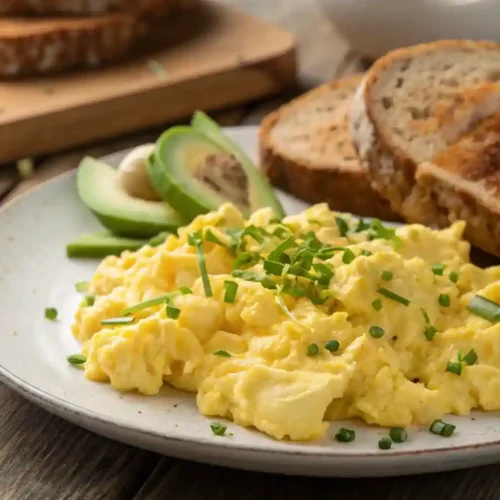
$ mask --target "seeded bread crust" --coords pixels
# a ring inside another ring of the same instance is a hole
[[[372,190],[365,171],[360,167],[358,159],[350,142],[347,120],[348,103],[361,79],[361,74],[323,85],[295,99],[269,115],[262,122],[259,135],[261,167],[273,184],[310,203],[327,202],[332,209],[344,212],[350,212],[358,215],[375,217],[386,220],[394,220],[398,219],[385,200]],[[316,157],[312,158],[305,153],[292,150],[298,132],[291,129],[285,133],[289,149],[278,143],[272,136],[277,127],[286,127],[286,119],[303,120],[300,116],[305,113],[317,114],[317,122],[315,126],[305,118],[302,134],[313,148],[312,141],[317,145]],[[339,105],[342,98],[346,113],[339,118],[338,107],[332,107],[328,104],[335,92],[339,93]],[[336,157],[326,155],[333,150]],[[320,155],[324,149],[325,155]]]
[[[0,0],[0,15],[36,15],[40,16],[63,15],[92,15],[101,14],[114,11],[117,12],[138,12],[150,15],[163,15],[171,6],[176,1],[168,0]]]

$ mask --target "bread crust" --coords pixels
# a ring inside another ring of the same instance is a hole
[[[343,86],[347,87],[360,82],[360,74],[339,81],[326,84],[297,98],[268,115],[262,122],[259,133],[260,158],[262,169],[274,185],[310,203],[327,202],[332,209],[344,212],[349,212],[363,216],[369,216],[387,220],[394,220],[398,219],[385,200],[372,190],[365,172],[360,168],[346,168],[333,162],[327,165],[312,164],[281,152],[272,143],[271,135],[274,128],[280,121],[284,113],[292,107],[298,107],[322,93]]]

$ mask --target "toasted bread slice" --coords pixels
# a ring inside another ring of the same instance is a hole
[[[31,15],[48,16],[61,14],[68,15],[90,15],[106,13],[112,11],[119,12],[140,12],[145,14],[158,15],[162,15],[171,7],[175,0],[0,0],[0,14],[5,15]]]
[[[332,209],[389,220],[397,218],[385,200],[371,189],[366,173],[361,167],[352,143],[348,129],[347,117],[353,95],[361,79],[361,74],[341,80],[323,85],[297,98],[269,115],[263,120],[260,132],[260,152],[262,168],[273,184],[311,203],[327,201]]]
[[[448,40],[397,50],[388,54],[375,63],[360,86],[353,101],[351,121],[353,139],[358,152],[371,177],[373,186],[390,202],[393,209],[415,223],[426,219],[426,213],[416,219],[413,200],[411,209],[406,210],[405,203],[414,186],[417,166],[428,161],[454,143],[484,119],[500,111],[500,44],[488,42],[456,41]]]
[[[80,66],[92,67],[117,60],[125,55],[144,32],[145,26],[142,21],[134,16],[126,14],[110,14],[96,17],[78,18],[54,18],[48,19],[26,18],[0,19],[0,76],[9,77],[29,74],[54,72]]]
[[[444,226],[456,220],[463,220],[467,222],[465,237],[474,245],[488,252],[500,256],[500,113],[478,125],[471,133],[467,134],[449,148],[435,156],[431,162],[424,162],[417,167],[416,176],[416,183],[405,203],[405,210],[411,220]]]

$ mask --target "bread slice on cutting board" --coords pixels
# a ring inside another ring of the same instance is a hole
[[[299,97],[267,116],[262,123],[259,136],[260,148],[260,159],[262,168],[273,184],[311,203],[327,201],[332,209],[389,220],[397,218],[390,209],[388,202],[371,189],[366,173],[361,167],[352,143],[348,127],[348,115],[353,95],[361,79],[361,74],[323,85]]]
[[[495,180],[500,169],[500,161],[496,152],[500,120],[486,121],[490,117],[500,114],[500,43],[460,41],[443,41],[402,49],[389,53],[374,64],[359,87],[353,102],[351,114],[351,129],[355,145],[375,189],[390,202],[392,208],[410,222],[446,225],[460,217],[467,222],[466,236],[473,244],[500,256],[500,234],[495,227],[499,221],[500,212],[497,208]]]
[[[168,0],[0,0],[0,14],[5,15],[30,15],[49,16],[58,14],[71,15],[89,15],[100,14],[115,11],[141,12],[141,13],[161,15],[176,1]]]

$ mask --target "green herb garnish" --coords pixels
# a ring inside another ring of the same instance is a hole
[[[75,284],[75,290],[79,293],[84,293],[88,292],[89,288],[89,282],[87,281],[83,281]]]
[[[317,344],[313,343],[307,347],[307,355],[310,356],[315,356],[319,354],[319,348]]]
[[[371,304],[374,310],[379,311],[381,310],[383,306],[382,303],[381,299],[377,298],[379,299],[375,299]]]
[[[339,350],[340,346],[339,342],[336,340],[330,340],[324,345],[325,349],[333,353]]]
[[[500,305],[484,297],[479,295],[474,295],[467,306],[467,309],[472,313],[493,323],[500,321]]]
[[[385,270],[381,272],[381,276],[382,280],[387,281],[388,281],[392,280],[393,276],[393,272],[386,270]]]
[[[218,350],[213,352],[213,355],[217,356],[222,357],[230,358],[231,356],[231,355],[228,351],[224,350]]]
[[[193,290],[187,287],[181,287],[180,286],[179,291],[181,295],[186,295],[193,294]]]
[[[384,437],[379,440],[378,445],[381,450],[388,450],[390,449],[392,445],[392,441],[390,438]]]
[[[203,249],[203,245],[201,232],[191,233],[188,237],[188,244],[196,249],[197,258],[201,276],[206,297],[212,297],[213,295],[210,282],[208,273]]]
[[[90,307],[94,305],[95,303],[95,296],[93,295],[88,294],[84,297],[83,302],[84,307]]]
[[[362,250],[361,253],[362,256],[364,256],[368,257],[373,255],[373,253],[367,250]]]
[[[432,341],[437,331],[435,327],[431,325],[427,325],[424,331],[424,334],[427,340]]]
[[[406,306],[410,305],[410,301],[407,299],[385,288],[379,288],[376,292],[390,299]]]
[[[458,272],[452,271],[451,273],[450,271],[449,277],[450,281],[454,282],[452,283],[457,283],[460,277]]]
[[[340,217],[335,217],[336,224],[340,235],[341,237],[345,237],[347,234],[349,230],[349,226],[345,219],[344,219]]]
[[[135,318],[130,316],[125,316],[127,317],[120,317],[108,318],[101,321],[101,325],[116,325],[114,326],[132,324],[135,320]]]
[[[406,441],[408,436],[407,433],[406,429],[403,427],[394,427],[389,430],[389,435],[392,441],[396,443],[402,443]]]
[[[51,321],[55,321],[57,318],[58,314],[58,310],[55,308],[50,308],[50,307],[45,309],[45,318]]]
[[[430,432],[444,437],[450,437],[454,432],[456,428],[456,425],[446,423],[439,419],[433,422],[429,428]]]
[[[238,284],[236,282],[228,280],[225,280],[224,283],[225,293],[224,298],[224,302],[227,303],[234,303],[235,301],[236,296],[238,288]]]
[[[446,371],[457,375],[460,376],[462,372],[462,364],[459,362],[448,362],[447,364]]]
[[[443,275],[445,267],[447,267],[443,264],[437,263],[435,264],[433,264],[431,268],[433,273],[436,275]]]
[[[343,427],[339,429],[335,435],[335,439],[340,442],[348,443],[354,441],[356,436],[356,432],[353,430],[348,429]]]
[[[258,263],[261,258],[260,254],[256,252],[241,252],[236,258],[233,264],[233,269],[248,268],[253,266]]]
[[[165,294],[160,296],[153,299],[142,302],[126,309],[121,313],[125,316],[139,311],[145,309],[159,305],[163,304],[170,298],[172,294]]]
[[[342,260],[344,264],[350,264],[356,257],[354,253],[349,249],[345,249],[344,251]]]
[[[66,358],[69,363],[73,365],[80,365],[84,364],[87,360],[86,357],[80,354],[72,354],[74,355],[70,355]]]
[[[228,427],[220,422],[212,422],[210,425],[213,434],[217,436],[223,436],[225,435]]]
[[[385,330],[381,327],[374,325],[370,327],[369,331],[370,335],[374,338],[380,338],[385,334]]]
[[[277,284],[273,279],[268,276],[249,271],[238,270],[234,270],[232,273],[233,276],[247,281],[257,282],[261,284],[264,288],[273,289],[277,289]]]
[[[450,299],[449,295],[445,294],[440,294],[438,300],[439,304],[443,307],[449,307],[450,305]]]
[[[210,228],[205,229],[204,238],[207,241],[211,242],[223,247],[227,246],[221,242],[215,235]]]
[[[148,243],[151,247],[157,247],[161,245],[166,241],[167,237],[171,235],[171,233],[167,232],[160,232],[160,233],[150,239]]]
[[[169,319],[177,320],[180,315],[181,310],[177,308],[170,305],[167,305],[166,310],[166,314]]]
[[[478,358],[478,357],[474,349],[471,349],[462,359],[463,362],[470,366],[474,365],[477,362]]]

